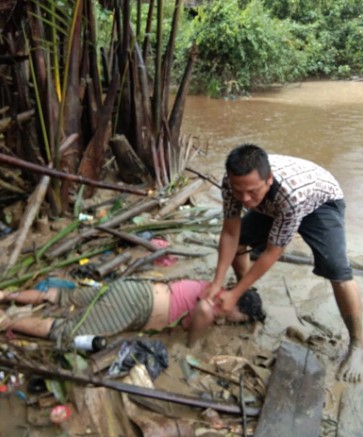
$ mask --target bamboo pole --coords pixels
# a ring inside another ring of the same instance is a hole
[[[113,271],[121,265],[126,264],[131,260],[132,256],[130,252],[125,252],[117,256],[108,262],[103,264],[95,269],[94,274],[95,275],[97,280],[100,280],[109,273]]]
[[[137,215],[150,210],[157,206],[159,203],[158,199],[146,199],[146,201],[139,202],[135,205],[129,208],[124,212],[103,224],[103,228],[109,228],[114,227],[132,218]],[[95,228],[92,228],[85,231],[71,239],[67,241],[51,252],[47,253],[46,257],[50,260],[62,255],[66,252],[74,247],[83,240],[94,236],[98,234],[99,230]]]
[[[14,266],[21,252],[22,248],[24,244],[30,228],[32,225],[46,194],[49,184],[50,180],[50,176],[43,176],[40,181],[36,189],[30,198],[29,202],[19,227],[20,233],[17,239],[15,247],[11,255],[5,270],[5,276],[11,267]]]
[[[206,181],[199,179],[194,180],[188,185],[179,191],[172,197],[168,201],[166,205],[160,210],[158,215],[161,219],[174,210],[179,206],[185,203],[188,198],[192,195],[206,187]]]
[[[121,278],[126,277],[130,275],[136,271],[141,267],[150,263],[166,255],[167,253],[167,249],[160,249],[157,251],[152,253],[152,254],[136,259],[120,276]]]

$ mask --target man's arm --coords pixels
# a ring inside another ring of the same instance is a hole
[[[211,285],[206,290],[204,294],[205,297],[213,297],[222,287],[223,282],[228,269],[231,265],[236,254],[239,243],[241,221],[239,216],[234,218],[224,219],[223,225],[220,237],[218,253],[218,260],[215,275]]]
[[[234,308],[240,296],[241,296],[259,279],[266,273],[279,258],[284,251],[284,247],[275,246],[268,244],[265,250],[254,263],[246,274],[236,285],[233,289],[228,292],[223,293],[220,298],[222,310],[226,313],[230,313]]]

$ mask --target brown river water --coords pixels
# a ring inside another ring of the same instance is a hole
[[[350,233],[358,233],[363,225],[362,213],[363,197],[363,81],[317,81],[278,87],[266,92],[253,93],[251,97],[233,100],[213,99],[201,96],[188,96],[183,126],[184,133],[195,135],[209,143],[208,154],[199,158],[196,168],[218,178],[222,176],[225,157],[232,148],[244,142],[257,143],[269,152],[296,156],[311,160],[331,171],[339,181],[345,194],[347,203],[347,227]]]

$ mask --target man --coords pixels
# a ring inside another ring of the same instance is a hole
[[[224,317],[216,304],[210,299],[201,299],[200,297],[209,283],[205,281],[189,280],[181,280],[168,283],[152,282],[145,280],[120,279],[111,283],[108,289],[100,292],[91,287],[82,287],[74,289],[64,289],[50,288],[45,292],[34,289],[15,292],[0,292],[0,303],[11,302],[37,304],[44,302],[55,303],[66,310],[59,318],[52,317],[44,318],[32,316],[13,319],[0,309],[0,331],[8,329],[43,338],[71,340],[75,335],[113,335],[127,330],[131,331],[144,330],[159,330],[182,318],[183,328],[189,329],[188,338],[189,345],[196,339],[196,335],[206,328],[217,317]],[[265,316],[262,310],[260,298],[255,291],[251,291],[247,296],[240,300],[235,308],[231,310],[227,319],[238,322],[253,320],[263,320]],[[73,306],[77,311],[68,312]]]
[[[252,144],[244,144],[231,151],[226,161],[226,173],[223,180],[222,192],[224,204],[224,220],[219,245],[219,255],[214,279],[203,296],[213,297],[220,290],[228,268],[232,265],[238,281],[234,288],[220,296],[220,306],[227,315],[233,309],[238,299],[260,278],[273,266],[295,234],[299,233],[312,250],[314,257],[314,273],[330,280],[341,315],[349,332],[350,340],[348,354],[341,364],[337,377],[354,383],[362,379],[363,344],[362,334],[361,302],[358,287],[352,276],[352,270],[347,259],[344,226],[344,213],[345,205],[342,191],[338,183],[330,173],[313,163],[302,159],[278,155],[269,155],[261,148]],[[249,263],[248,247],[254,248],[261,254],[251,267]],[[241,217],[242,207],[249,211]]]

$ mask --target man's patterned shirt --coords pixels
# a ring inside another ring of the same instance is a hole
[[[309,161],[303,159],[279,155],[268,155],[274,179],[271,188],[262,201],[254,210],[274,218],[268,241],[273,245],[283,247],[289,243],[298,229],[302,219],[327,201],[342,199],[343,193],[336,179],[327,171],[321,167]],[[223,179],[222,190],[224,218],[232,218],[241,215],[242,203],[233,196],[228,176],[225,174]]]

